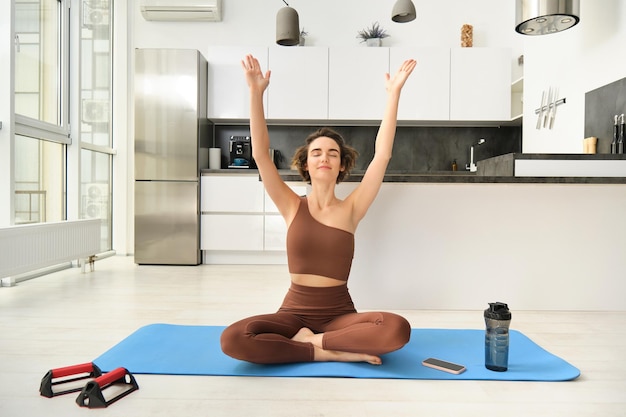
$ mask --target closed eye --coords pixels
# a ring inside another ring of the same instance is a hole
[[[339,157],[340,153],[339,150],[335,149],[332,149],[327,151],[328,155],[332,157]],[[310,154],[314,157],[318,157],[322,155],[323,151],[320,149],[313,149]]]

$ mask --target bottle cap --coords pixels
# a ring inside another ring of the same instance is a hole
[[[489,308],[484,311],[484,317],[496,320],[511,320],[512,315],[506,303],[498,302],[493,303],[489,303]]]

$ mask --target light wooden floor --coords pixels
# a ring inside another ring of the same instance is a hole
[[[523,332],[549,351],[560,356],[581,369],[582,375],[576,381],[555,383],[471,381],[370,380],[364,379],[214,377],[136,375],[140,390],[103,410],[84,410],[75,404],[75,393],[50,399],[39,396],[39,382],[48,369],[89,362],[141,326],[158,322],[189,324],[226,325],[246,315],[275,311],[288,285],[286,266],[223,266],[171,267],[135,266],[132,258],[119,256],[96,262],[96,272],[82,274],[77,267],[21,283],[14,287],[0,289],[0,416],[84,416],[91,413],[100,416],[229,416],[342,416],[481,416],[489,415],[518,416],[626,416],[626,312],[539,312],[514,310],[512,327]],[[483,328],[482,311],[415,311],[399,311],[416,327]]]

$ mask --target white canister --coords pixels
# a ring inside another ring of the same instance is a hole
[[[209,151],[209,169],[221,169],[221,148],[210,148]]]

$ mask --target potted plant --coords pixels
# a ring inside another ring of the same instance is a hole
[[[308,32],[305,31],[303,26],[300,32],[299,39],[299,46],[305,46],[305,44],[306,36],[308,36]]]
[[[361,42],[365,42],[369,46],[381,46],[383,38],[389,37],[385,29],[381,28],[379,22],[374,22],[371,26],[364,29],[358,31],[357,38],[361,39]]]

